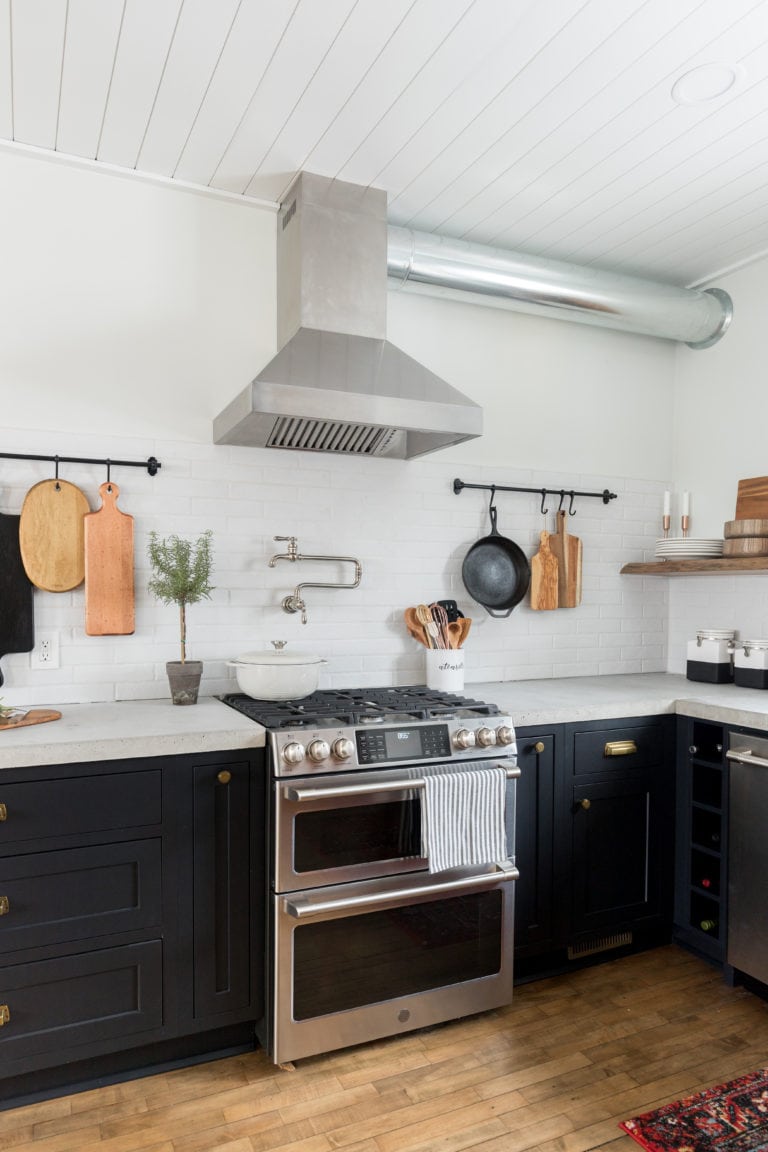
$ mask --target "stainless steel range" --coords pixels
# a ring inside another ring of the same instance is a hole
[[[501,1006],[511,1001],[515,864],[514,851],[515,781],[518,774],[514,726],[494,705],[418,687],[319,692],[294,702],[257,701],[240,694],[223,699],[267,728],[270,801],[271,908],[269,913],[270,1009],[260,1039],[277,1064]],[[503,859],[431,874],[421,847],[421,797],[425,771],[472,770],[493,765],[504,767],[507,850]]]

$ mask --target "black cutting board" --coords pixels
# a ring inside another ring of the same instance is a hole
[[[19,525],[20,517],[16,515],[0,514],[0,659],[9,652],[30,652],[34,646],[33,588],[23,567],[19,544]],[[3,685],[3,674],[0,668],[0,685]]]

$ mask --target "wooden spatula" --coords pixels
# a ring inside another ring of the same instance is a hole
[[[532,557],[531,566],[530,603],[533,610],[549,610],[558,608],[558,572],[559,566],[557,558],[550,549],[550,534],[546,531],[541,531],[539,552]]]

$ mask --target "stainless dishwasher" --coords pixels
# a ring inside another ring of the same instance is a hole
[[[760,738],[731,732],[728,739],[727,757],[730,767],[729,802],[728,917],[727,962],[740,971],[768,985],[768,737]]]

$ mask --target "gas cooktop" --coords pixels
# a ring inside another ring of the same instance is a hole
[[[498,706],[455,694],[442,692],[417,685],[409,686],[319,691],[297,700],[277,701],[258,700],[239,693],[223,695],[222,701],[270,730],[325,726],[335,727],[381,723],[385,720],[426,720],[439,717],[447,718],[459,712],[483,716],[498,715]]]

